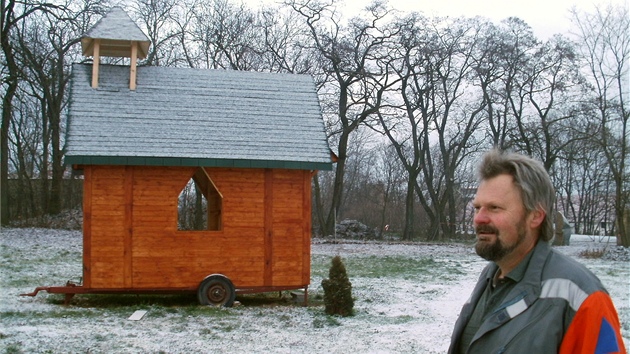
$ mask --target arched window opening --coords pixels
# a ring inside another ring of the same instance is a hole
[[[199,168],[192,177],[184,188],[180,193],[178,199],[178,230],[221,230],[222,223],[221,218],[222,196],[211,179],[203,168]]]

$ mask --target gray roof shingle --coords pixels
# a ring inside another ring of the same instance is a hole
[[[150,44],[150,40],[145,34],[121,7],[116,6],[111,8],[96,24],[87,31],[81,39],[83,54],[87,56],[93,56],[94,39],[102,40],[103,51],[100,55],[113,56],[124,56],[129,57],[130,55],[126,53],[127,49],[130,45],[132,41],[139,42],[139,57],[142,58],[146,57]],[[124,48],[125,52],[119,52]]]
[[[72,71],[68,131],[66,139],[66,164],[93,164],[242,167],[289,168],[320,170],[331,170],[332,164],[321,112],[313,81],[310,76],[302,75],[163,67],[138,67],[137,72],[137,90],[128,90],[129,67],[122,66],[100,65],[99,89],[90,88],[92,65],[75,64]]]
[[[142,41],[149,41],[149,39],[137,25],[121,7],[116,6],[111,8],[98,22],[85,33],[84,37],[117,40]]]

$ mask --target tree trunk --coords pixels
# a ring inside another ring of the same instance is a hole
[[[0,144],[0,225],[7,225],[9,222],[8,197],[8,173],[9,159],[8,151],[9,141],[8,136],[9,126],[12,119],[12,101],[16,93],[18,85],[18,68],[16,64],[12,46],[9,40],[9,36],[12,23],[14,0],[9,0],[7,3],[3,0],[1,12],[2,26],[0,36],[0,42],[7,66],[8,74],[5,79],[6,85],[6,91],[3,98],[1,131]]]
[[[617,223],[617,245],[622,246],[626,248],[630,247],[630,232],[629,228],[630,222],[630,210],[624,208],[625,202],[622,197],[623,194],[617,191],[616,200],[617,198],[615,211]]]
[[[335,178],[333,188],[332,203],[327,217],[323,231],[323,235],[334,235],[336,223],[339,215],[343,193],[345,165],[347,154],[347,147],[350,131],[346,126],[341,133],[338,149],[338,159],[336,163]]]
[[[405,199],[405,227],[403,230],[402,239],[406,241],[411,241],[413,238],[416,232],[414,225],[414,206],[416,198],[416,194],[414,192],[416,187],[416,183],[415,181],[418,176],[415,174],[409,173],[409,179],[407,183],[407,196]]]
[[[7,90],[3,100],[2,119],[1,140],[0,153],[1,151],[0,172],[0,196],[1,200],[0,205],[0,209],[1,215],[0,220],[0,224],[4,226],[9,223],[8,197],[8,185],[8,132],[12,114],[12,100],[15,95],[17,87],[17,81],[11,78],[7,82]],[[3,40],[3,48],[4,46],[4,38]]]
[[[195,194],[195,198],[194,215],[193,230],[203,230],[207,227],[204,224],[204,215],[207,215],[207,211],[203,211],[203,202],[202,204],[203,199],[202,194],[195,182],[195,189],[194,187]]]
[[[60,140],[61,133],[60,122],[61,109],[60,105],[54,111],[50,111],[50,120],[52,159],[52,179],[50,185],[50,197],[48,207],[47,214],[55,215],[60,213],[62,208],[61,202],[62,198],[62,188],[64,168],[62,161],[62,152]],[[60,100],[64,97],[56,97]]]

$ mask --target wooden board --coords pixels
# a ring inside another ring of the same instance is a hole
[[[310,282],[310,231],[311,224],[310,189],[311,171],[288,170],[207,168],[206,172],[222,196],[222,228],[218,231],[179,231],[177,227],[177,214],[178,196],[196,171],[195,167],[107,166],[85,166],[84,210],[85,214],[84,247],[84,286],[98,288],[172,289],[196,287],[205,276],[215,273],[227,275],[237,287],[280,286],[302,286]]]

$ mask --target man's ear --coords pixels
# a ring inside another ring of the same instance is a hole
[[[540,226],[544,220],[545,219],[546,213],[542,207],[540,206],[539,206],[530,213],[530,227],[532,228],[536,228],[540,227]]]

